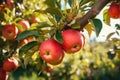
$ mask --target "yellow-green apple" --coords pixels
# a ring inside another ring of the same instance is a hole
[[[15,39],[18,33],[18,28],[11,24],[7,24],[9,25],[5,25],[2,30],[2,36],[8,40],[12,40]]]
[[[57,65],[61,63],[63,59],[64,55],[64,54],[63,50],[61,46],[58,42],[53,39],[48,39],[50,40],[46,40],[42,42],[39,48],[41,58],[48,63],[53,65]]]
[[[28,21],[24,19],[21,20],[17,23],[21,25],[20,29],[18,26],[18,33],[20,33],[28,29],[29,27],[30,29],[30,25]]]
[[[120,13],[119,6],[117,3],[111,3],[111,4],[108,10],[109,17],[112,18],[116,19],[120,17]]]
[[[8,79],[8,75],[6,71],[2,68],[0,68],[0,80],[7,80]]]
[[[3,65],[3,69],[8,72],[11,72],[17,69],[19,66],[17,59],[16,60],[13,56],[12,58],[9,58],[4,61]]]
[[[71,29],[69,29],[64,31],[63,31],[62,35],[63,41],[62,46],[65,52],[70,53],[74,53],[80,50],[82,47],[84,43],[84,39],[82,35],[79,31]]]
[[[31,24],[40,22],[40,19],[37,17],[33,17],[31,20]]]

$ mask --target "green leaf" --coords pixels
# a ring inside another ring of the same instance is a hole
[[[119,37],[120,36],[120,32],[116,31],[116,33]]]
[[[16,37],[17,40],[21,40],[30,36],[34,36],[38,37],[39,35],[37,31],[29,30],[27,30],[23,32]]]
[[[80,28],[80,24],[77,22],[76,22],[70,26],[74,29],[79,29]]]
[[[81,6],[91,1],[92,0],[81,0],[80,2],[80,6]]]
[[[62,35],[60,30],[57,30],[55,35],[56,39],[58,42],[62,43],[63,41]]]
[[[61,17],[57,16],[55,16],[56,21],[59,22],[61,19]]]
[[[120,29],[120,24],[115,24],[115,26],[119,31]]]
[[[57,26],[57,22],[55,18],[54,18],[50,15],[48,15],[48,18],[51,23],[56,26]]]
[[[15,17],[14,22],[17,22],[23,19],[24,18],[16,18]]]
[[[33,41],[25,45],[21,48],[20,47],[19,54],[19,55],[23,55],[23,53],[25,53],[33,47],[37,45],[38,45],[37,41]]]
[[[68,0],[69,5],[72,6],[72,0]]]
[[[55,5],[55,0],[45,0],[45,2],[44,3],[50,7],[53,7],[54,9]]]
[[[92,21],[94,25],[96,31],[96,35],[99,36],[100,33],[102,28],[102,24],[101,20],[97,19],[92,19]]]
[[[61,9],[61,5],[59,0],[59,2],[57,1],[55,1],[56,4],[59,9]]]
[[[40,22],[38,23],[33,23],[29,29],[31,30],[35,29],[40,28],[50,27],[51,25],[47,23],[49,22]]]
[[[103,12],[103,19],[104,23],[110,26],[110,18],[108,14],[108,9],[105,9]]]
[[[62,13],[60,9],[58,8],[52,7],[48,7],[45,11],[53,15],[53,14],[58,16],[62,17]]]

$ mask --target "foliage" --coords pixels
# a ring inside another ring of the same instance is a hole
[[[96,52],[99,51],[107,51],[108,49],[100,47],[102,46],[98,44],[97,45],[91,44],[91,46],[87,45],[84,49],[77,53],[72,55],[70,55],[64,54],[66,55],[63,62],[59,65],[57,66],[53,66],[43,61],[39,55],[39,46],[44,40],[52,38],[56,39],[57,41],[61,43],[63,41],[61,36],[61,32],[65,30],[70,28],[74,29],[79,30],[81,26],[79,24],[79,19],[83,17],[91,8],[98,0],[28,0],[13,0],[13,4],[10,5],[5,2],[2,0],[0,3],[0,55],[0,65],[1,67],[5,59],[10,57],[13,56],[18,60],[20,64],[20,68],[14,72],[13,71],[13,75],[22,71],[25,69],[26,71],[24,72],[27,72],[28,76],[35,75],[31,73],[35,72],[37,74],[39,73],[41,77],[41,80],[45,78],[49,79],[48,78],[53,80],[53,78],[59,79],[60,78],[64,80],[68,79],[72,79],[72,77],[76,78],[76,80],[79,80],[79,77],[81,77],[81,80],[89,80],[88,78],[96,80],[105,77],[102,75],[112,76],[110,75],[115,76],[114,80],[115,80],[116,76],[117,75],[111,74],[108,73],[115,70],[116,70],[115,74],[119,74],[119,73],[116,67],[119,67],[119,64],[117,63],[117,59],[119,59],[120,55],[119,56],[120,51],[116,49],[115,51],[117,56],[112,60],[107,57],[106,52]],[[7,24],[13,24],[18,28],[23,28],[17,22],[23,19],[28,20],[30,24],[30,28],[27,30],[17,35],[17,36],[14,41],[8,40],[6,40],[2,35],[2,31],[3,27]],[[85,26],[84,30],[86,30],[87,31],[89,36],[91,36],[92,31],[95,31],[98,37],[101,31],[104,26],[101,24],[103,24],[100,19],[93,18],[95,19],[90,19],[88,24]],[[114,41],[119,43],[115,43],[118,47],[120,46],[119,42],[119,38],[111,38],[113,35],[117,34],[118,37],[120,37],[119,28],[120,30],[120,25],[119,23],[115,25],[116,31],[109,34],[107,38],[107,40],[108,40],[112,39],[110,43],[112,45]],[[110,26],[110,22],[111,18],[108,15],[108,9],[104,9],[106,10],[103,13],[104,23],[105,23]],[[20,43],[23,40],[31,36],[34,37],[34,40],[29,42],[26,44],[21,46]],[[48,66],[49,65],[53,67],[53,71],[50,73],[46,73],[44,70],[46,66]],[[33,18],[36,17],[40,19],[40,21],[36,23],[31,23],[32,18]],[[108,6],[112,3],[112,1],[107,5],[105,6]],[[60,73],[57,76],[56,73]],[[108,46],[105,47],[109,48]],[[102,49],[104,50],[99,50]],[[103,71],[106,70],[108,71]],[[106,80],[108,79],[107,77]]]
[[[65,57],[63,62],[59,65],[55,66],[49,65],[52,69],[51,72],[46,72],[45,70],[41,72],[37,72],[35,67],[33,67],[29,65],[26,70],[20,67],[18,70],[11,74],[9,80],[12,80],[12,77],[15,80],[26,80],[30,79],[41,80],[60,80],[93,80],[116,80],[120,79],[120,69],[119,71],[120,66],[119,61],[120,63],[119,53],[120,49],[118,48],[112,51],[115,51],[113,58],[110,58],[108,52],[110,46],[112,50],[113,49],[117,46],[114,42],[109,42],[108,40],[105,44],[103,43],[97,43],[90,41],[93,43],[86,44],[86,46],[80,51],[76,54],[71,54],[73,55],[66,54],[67,56]],[[117,43],[120,44],[120,42]],[[108,44],[111,43],[113,44]]]

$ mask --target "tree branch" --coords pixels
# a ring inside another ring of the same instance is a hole
[[[100,12],[107,4],[108,3],[112,0],[98,0],[88,12],[81,18],[76,22],[79,22],[80,26],[80,29],[78,30],[83,30],[83,28],[84,28],[87,23],[88,25],[88,20],[91,19],[92,19],[97,16]]]

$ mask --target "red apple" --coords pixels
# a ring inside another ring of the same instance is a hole
[[[49,63],[49,64],[56,65],[61,63],[63,59],[64,55],[64,54],[63,50],[61,46],[58,42],[53,39],[50,39],[45,41],[40,45],[39,49],[41,58],[45,61]]]
[[[40,19],[37,17],[35,17],[31,19],[31,24],[40,22]]]
[[[7,80],[8,79],[8,75],[6,71],[2,68],[0,68],[0,80]]]
[[[118,4],[119,6],[119,16],[120,14],[120,3]],[[119,17],[120,19],[120,16]]]
[[[30,36],[20,41],[20,46],[22,46],[26,44],[35,40],[36,39],[32,36]]]
[[[112,18],[116,19],[120,17],[120,13],[119,6],[117,3],[112,3],[109,8],[108,13],[110,18]]]
[[[84,38],[83,40],[83,35],[78,31],[71,29],[67,30],[66,30],[62,33],[63,41],[62,46],[65,52],[70,53],[74,53],[78,51],[82,48],[84,41],[83,43]]]
[[[46,66],[45,71],[47,72],[51,72],[51,70],[52,70],[50,66]]]
[[[13,4],[14,4],[13,0],[6,0],[6,3],[9,9],[12,9],[13,8]]]
[[[18,28],[13,25],[9,24],[9,25],[4,26],[2,30],[2,36],[6,38],[7,40],[11,40],[15,39],[18,33]]]
[[[22,46],[28,43],[28,40],[26,39],[24,39],[20,41],[20,46]]]
[[[11,72],[17,69],[19,65],[17,60],[16,59],[12,57],[13,58],[9,58],[4,61],[3,65],[3,69],[8,72]]]
[[[18,26],[18,33],[20,33],[28,29],[29,27],[30,29],[30,25],[28,21],[23,19],[24,20],[21,20],[17,23],[20,24],[22,28],[19,28]]]

